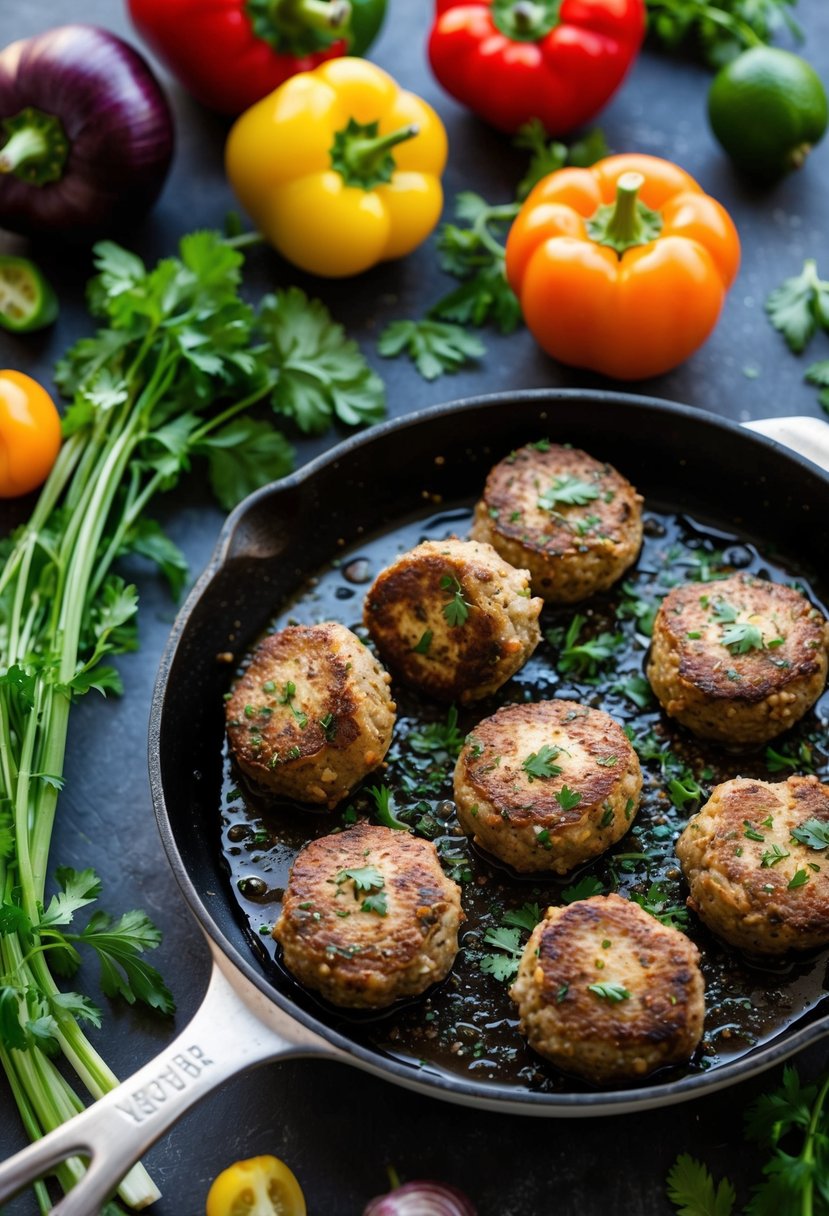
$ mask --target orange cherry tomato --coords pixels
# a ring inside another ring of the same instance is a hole
[[[0,498],[13,498],[34,490],[44,482],[56,460],[61,442],[61,427],[60,416],[49,394],[32,378],[16,370],[0,370]]]
[[[211,1185],[206,1202],[206,1216],[306,1216],[306,1206],[302,1190],[295,1176],[286,1164],[274,1156],[264,1155],[234,1163],[218,1175]]]

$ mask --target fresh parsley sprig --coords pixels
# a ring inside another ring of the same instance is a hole
[[[770,294],[766,302],[766,310],[772,325],[781,333],[790,349],[797,355],[803,352],[819,329],[829,333],[829,280],[820,279],[815,260],[807,259],[799,275],[787,279]],[[821,389],[818,400],[822,407],[829,413],[829,358],[810,364],[804,375],[805,381]]]
[[[771,42],[784,27],[799,41],[803,32],[790,11],[796,0],[646,0],[649,32],[652,38],[670,51],[682,46],[696,46],[707,64],[716,70],[748,47]]]
[[[589,680],[595,679],[601,670],[612,663],[623,641],[623,635],[619,633],[612,634],[607,631],[602,631],[594,637],[580,640],[582,632],[587,622],[587,618],[580,614],[575,614],[562,640],[559,632],[555,630],[548,630],[545,635],[550,644],[560,649],[556,661],[556,668],[560,674],[566,674]]]
[[[480,970],[505,983],[516,976],[524,947],[525,935],[530,933],[542,916],[542,910],[537,903],[525,903],[520,908],[507,911],[502,915],[500,926],[488,929],[484,936],[484,944],[494,949],[483,955],[480,961]]]

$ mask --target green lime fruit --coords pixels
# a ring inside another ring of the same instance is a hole
[[[826,92],[819,77],[812,67],[798,55],[777,48],[758,46],[744,52],[720,70],[712,83],[708,97],[709,120],[714,134],[737,167],[750,176],[770,181],[802,165],[811,149],[824,135],[829,117]]]

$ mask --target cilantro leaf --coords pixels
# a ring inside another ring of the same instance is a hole
[[[753,649],[764,649],[764,641],[760,628],[747,622],[739,622],[732,625],[722,633],[720,641],[722,645],[728,648],[732,654],[743,654]]]
[[[704,1165],[685,1153],[677,1158],[669,1173],[667,1181],[668,1198],[677,1208],[679,1216],[731,1216],[736,1200],[736,1192],[728,1179],[724,1177],[716,1188],[710,1173]]]
[[[543,912],[539,904],[535,903],[525,903],[516,909],[511,909],[504,913],[502,920],[503,925],[525,930],[530,932],[541,919]]]
[[[457,578],[453,576],[445,575],[440,578],[440,588],[451,593],[451,599],[442,607],[443,614],[450,627],[459,627],[464,625],[468,618],[471,604],[465,600],[463,588]]]
[[[565,784],[561,789],[555,793],[555,799],[564,811],[568,811],[578,806],[581,801],[581,794],[572,790]]]
[[[308,298],[299,287],[291,287],[264,298],[258,312],[256,327],[265,342],[264,359],[278,374],[271,398],[274,409],[294,420],[303,432],[317,434],[324,432],[333,416],[350,426],[379,421],[385,414],[385,390],[382,381],[370,367],[354,341],[346,337],[343,327],[335,321],[322,301]]]
[[[766,310],[773,326],[782,334],[790,349],[795,353],[801,353],[809,343],[819,324],[825,327],[829,326],[829,282],[819,279],[815,260],[806,260],[801,274],[786,280],[768,296]]]
[[[487,953],[480,960],[480,970],[485,974],[492,975],[497,981],[506,982],[514,978],[518,971],[519,959],[509,954],[503,954]]]
[[[101,970],[101,986],[107,996],[120,995],[131,1004],[138,1000],[166,1014],[171,1014],[175,1007],[174,1001],[157,970],[145,962],[140,956],[146,950],[155,948],[160,943],[160,933],[144,913],[136,910],[124,914],[114,922],[105,912],[97,911],[76,940],[91,947],[96,952]]]
[[[431,381],[446,373],[456,372],[473,360],[480,358],[486,352],[483,344],[477,337],[469,333],[460,325],[440,320],[427,319],[418,321],[412,320],[400,320],[392,322],[383,330],[378,341],[378,353],[384,357],[396,357],[405,351],[409,356],[424,379]]]
[[[290,472],[293,467],[294,450],[282,434],[265,421],[240,415],[218,431],[207,435],[200,440],[197,450],[207,456],[211,484],[218,500],[225,509],[229,510],[250,493]]]
[[[561,754],[562,749],[549,745],[544,745],[536,752],[530,754],[522,762],[521,766],[527,776],[529,782],[546,779],[559,775],[562,771],[562,767],[552,762]]]
[[[368,895],[361,905],[361,910],[367,912],[373,912],[382,917],[388,916],[388,896],[386,891],[380,891],[375,893]]]

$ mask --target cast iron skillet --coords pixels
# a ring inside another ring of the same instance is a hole
[[[354,438],[290,477],[251,496],[232,513],[221,534],[214,556],[178,616],[162,662],[153,702],[149,742],[151,779],[157,820],[168,858],[188,903],[207,937],[215,961],[208,993],[193,1020],[163,1053],[84,1113],[0,1166],[0,1202],[71,1154],[92,1157],[88,1175],[54,1209],[56,1216],[92,1216],[133,1162],[187,1109],[229,1076],[252,1065],[289,1056],[317,1056],[345,1061],[418,1091],[455,1102],[515,1113],[555,1116],[610,1114],[676,1103],[732,1084],[763,1071],[829,1033],[829,1015],[823,1014],[718,1069],[625,1091],[542,1093],[445,1074],[425,1072],[371,1048],[342,1021],[293,1003],[290,992],[252,952],[238,918],[216,842],[223,731],[222,699],[229,671],[216,657],[229,652],[240,657],[285,600],[343,547],[411,515],[425,501],[448,503],[475,499],[490,466],[515,446],[547,435],[613,462],[650,500],[764,541],[792,561],[821,569],[829,566],[829,475],[807,460],[733,424],[682,406],[623,394],[575,391],[535,391],[471,399],[409,415]],[[822,424],[806,419],[816,430],[799,444],[818,460]]]

